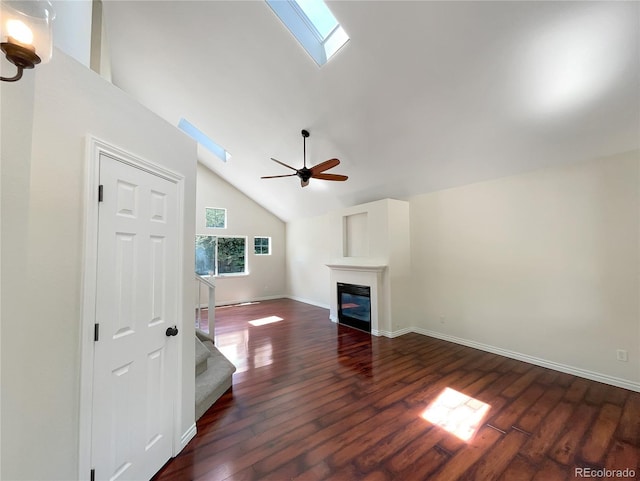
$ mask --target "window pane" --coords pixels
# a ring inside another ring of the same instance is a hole
[[[226,209],[222,208],[206,208],[206,228],[226,228]]]
[[[335,28],[338,23],[330,10],[322,0],[295,0],[296,3],[315,27],[320,35],[322,39],[326,39],[329,33]]]
[[[254,253],[257,255],[270,255],[270,237],[254,237]]]
[[[246,242],[245,238],[237,237],[218,237],[218,247],[217,251],[218,255],[218,274],[228,274],[245,273]]]
[[[201,145],[210,151],[223,161],[226,162],[230,160],[231,156],[225,149],[211,139],[207,135],[185,119],[181,118],[178,124],[178,127],[194,139]]]
[[[205,236],[197,235],[195,239],[195,270],[198,275],[213,275],[215,268],[215,256],[216,236]]]

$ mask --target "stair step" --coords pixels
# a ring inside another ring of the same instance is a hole
[[[196,337],[195,340],[195,372],[196,376],[207,370],[207,360],[211,354],[211,350],[202,342]]]
[[[200,418],[215,402],[219,398],[232,386],[232,375],[237,368],[229,361],[213,346],[207,361],[207,369],[196,377],[195,383],[196,391],[195,395],[196,413],[196,420]]]

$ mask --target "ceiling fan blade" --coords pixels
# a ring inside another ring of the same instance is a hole
[[[305,187],[309,184],[309,180],[304,181],[306,180],[301,179],[301,187]]]
[[[340,162],[338,159],[334,158],[335,159],[330,159],[318,164],[310,169],[312,173],[313,174],[317,174],[323,172],[336,166],[340,164]]]
[[[298,169],[296,169],[274,158],[271,158],[271,160],[279,164],[297,172]]]
[[[293,174],[280,175],[268,176],[262,176],[261,179],[278,178],[285,177],[296,176],[297,174],[295,173]]]
[[[321,174],[312,175],[313,178],[322,180],[339,181],[346,181],[348,178],[348,176],[337,174],[327,174],[319,173]]]

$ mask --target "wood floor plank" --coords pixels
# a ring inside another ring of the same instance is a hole
[[[640,478],[640,449],[627,443],[615,439],[607,455],[604,467],[613,471],[622,471],[625,475],[630,470],[634,470],[637,478]],[[612,473],[612,476],[607,477],[604,479],[611,480],[619,479],[623,476],[618,476],[617,473]]]
[[[513,430],[505,436],[485,455],[477,462],[473,472],[470,478],[479,481],[492,481],[498,479],[518,453],[523,444],[528,440],[528,436],[521,432]]]
[[[422,418],[416,418],[401,429],[397,431],[363,453],[356,459],[356,464],[362,472],[368,472],[385,462],[386,460],[412,441],[425,432],[430,429],[430,425]]]
[[[536,473],[536,467],[524,458],[520,456],[516,456],[506,468],[503,472],[498,481],[531,481]]]
[[[348,445],[371,430],[377,429],[378,425],[382,423],[389,423],[394,422],[397,418],[404,411],[404,407],[400,405],[395,405],[390,408],[381,412],[374,417],[364,422],[351,427],[352,428],[331,439],[307,451],[305,457],[305,461],[308,466],[312,466],[317,463],[324,461],[330,456],[344,446]]]
[[[574,410],[574,405],[562,401],[555,409],[550,412],[537,430],[533,432],[529,440],[522,449],[522,454],[535,464],[540,464],[556,440],[562,432],[567,422],[570,418]]]
[[[414,333],[392,339],[375,336],[330,322],[327,310],[286,299],[282,299],[220,309],[216,313],[216,344],[238,368],[233,379],[233,386],[197,423],[198,435],[154,477],[154,481],[286,481],[320,481],[333,480],[366,481],[487,480],[518,481],[569,479],[577,466],[617,467],[635,463],[637,469],[640,445],[640,394]],[[468,443],[421,417],[423,413],[447,387],[491,406],[477,433]],[[274,315],[284,320],[257,328],[248,321]]]
[[[640,447],[640,393],[631,393],[628,398],[624,406],[621,421],[618,430],[618,434],[620,439],[633,445]]]
[[[509,430],[526,410],[541,397],[544,392],[544,388],[538,384],[531,384],[524,392],[509,404],[503,408],[499,415],[498,415],[491,421],[491,425],[505,432]]]
[[[442,467],[438,472],[433,475],[430,479],[434,481],[452,481],[460,479],[467,471],[472,466],[502,437],[502,434],[491,427],[484,426],[469,443],[446,463]]]
[[[436,427],[431,427],[429,430],[421,433],[410,443],[398,450],[389,460],[386,465],[391,472],[397,474],[416,469],[418,460],[423,464],[425,459],[429,465],[434,469],[447,457],[438,451],[433,451],[433,448],[447,435],[446,432]]]
[[[383,471],[374,471],[362,478],[361,477],[362,481],[392,481],[392,479],[389,474]]]
[[[406,460],[403,469],[393,476],[392,477],[393,480],[428,480],[437,469],[448,461],[449,457],[440,451],[434,448],[431,448],[421,453],[420,456],[411,460]]]
[[[324,481],[330,474],[333,470],[325,463],[321,462],[310,468],[301,473],[300,475],[293,478],[293,481]]]
[[[590,383],[589,389],[587,391],[585,395],[585,400],[587,403],[599,406],[603,403],[608,392],[607,385],[600,383]]]
[[[535,379],[541,375],[541,370],[533,365],[524,375],[520,377],[513,383],[506,388],[502,393],[503,396],[510,398],[518,396],[518,395],[532,384],[535,380]]]
[[[304,456],[310,449],[323,443],[327,443],[354,427],[370,419],[376,414],[372,408],[364,407],[353,412],[349,417],[349,424],[341,423],[338,419],[335,423],[317,431],[312,437],[300,443],[292,444],[279,451],[276,456],[269,456],[254,464],[254,469],[259,473],[265,474],[275,470],[287,463],[291,462],[300,456]],[[307,463],[299,463],[301,473],[307,470]]]
[[[552,385],[548,387],[544,393],[524,414],[515,425],[520,429],[529,433],[533,432],[546,416],[558,403],[564,394],[565,390],[561,387]]]
[[[608,403],[603,405],[599,412],[598,417],[586,436],[586,440],[581,450],[582,459],[589,463],[597,464],[602,461],[609,446],[612,442],[612,437],[616,429],[621,416],[621,407]]]
[[[545,460],[536,473],[532,481],[565,481],[568,477],[568,470],[561,466],[551,460]]]
[[[580,404],[569,419],[563,434],[555,444],[550,453],[550,457],[561,464],[567,465],[573,463],[579,446],[584,436],[597,413],[597,409],[593,406],[585,404]]]
[[[569,402],[576,403],[580,402],[583,398],[589,388],[589,381],[581,378],[576,378],[571,384],[565,395],[565,400]]]

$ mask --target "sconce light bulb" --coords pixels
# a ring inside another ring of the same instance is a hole
[[[11,19],[7,21],[7,31],[9,36],[22,44],[27,45],[31,45],[33,42],[33,35],[32,31],[26,24],[19,20],[15,19]]]

